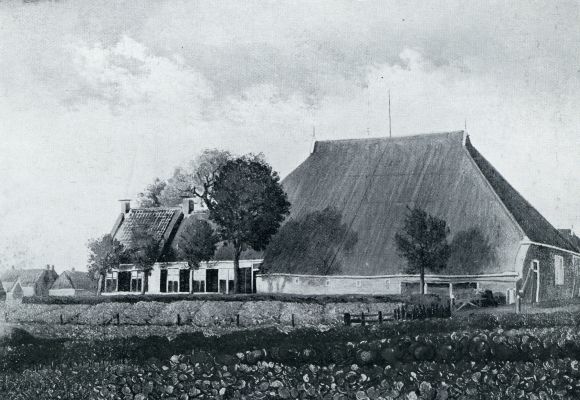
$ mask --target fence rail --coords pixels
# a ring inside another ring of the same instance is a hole
[[[359,314],[355,314],[347,313],[344,314],[344,321],[346,326],[350,326],[354,324],[359,324],[362,326],[369,324],[382,324],[385,319],[382,312],[378,310],[378,313],[365,313],[363,312]]]

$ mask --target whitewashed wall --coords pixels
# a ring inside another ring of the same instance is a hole
[[[329,276],[282,274],[268,274],[266,275],[258,275],[256,283],[258,293],[276,293],[314,295],[355,294],[385,295],[402,293],[402,284],[419,282],[419,275],[352,276]],[[475,283],[479,289],[489,289],[495,292],[505,293],[510,289],[515,288],[517,273],[504,273],[500,274],[450,276],[442,275],[425,275],[426,293],[429,293],[429,284],[468,283]]]

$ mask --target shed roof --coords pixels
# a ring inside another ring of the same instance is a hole
[[[292,206],[290,218],[299,219],[311,212],[332,206],[342,213],[342,221],[357,233],[358,241],[350,251],[338,251],[335,259],[342,267],[341,274],[372,275],[402,272],[405,262],[397,253],[394,235],[402,229],[408,207],[419,207],[447,222],[453,234],[476,227],[487,237],[499,256],[497,263],[486,272],[501,272],[498,268],[513,268],[514,256],[525,234],[531,239],[567,249],[572,247],[529,203],[525,201],[473,147],[462,131],[401,137],[322,141],[316,142],[312,154],[282,181]]]
[[[51,289],[65,289],[86,290],[91,291],[96,290],[97,286],[97,282],[91,278],[87,272],[79,271],[75,271],[67,270],[61,274],[51,287]]]

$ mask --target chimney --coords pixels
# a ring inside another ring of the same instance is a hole
[[[55,266],[53,264],[51,267],[52,272],[53,271],[55,270]]]
[[[75,272],[75,267],[72,267],[71,270],[73,272]]]
[[[121,212],[124,214],[128,214],[131,208],[131,200],[129,199],[122,199],[118,201],[121,203]]]
[[[182,211],[184,215],[186,217],[193,213],[195,206],[195,202],[193,198],[191,197],[184,197],[182,200]]]
[[[51,267],[48,263],[46,266],[46,270],[50,271]]]

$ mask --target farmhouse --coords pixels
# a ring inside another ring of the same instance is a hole
[[[323,141],[316,142],[310,156],[282,181],[292,205],[290,219],[296,221],[307,218],[313,212],[332,206],[341,213],[343,223],[356,234],[357,240],[350,248],[339,245],[328,263],[340,266],[339,270],[328,275],[308,274],[309,265],[293,265],[292,257],[272,263],[268,274],[260,275],[257,281],[258,291],[308,294],[355,293],[391,294],[418,290],[418,276],[405,274],[405,261],[398,254],[394,236],[401,231],[408,208],[418,207],[437,217],[445,220],[450,228],[452,240],[462,233],[469,233],[485,242],[492,255],[483,261],[469,261],[469,257],[456,257],[460,267],[426,276],[426,292],[448,293],[452,297],[455,290],[462,288],[481,288],[503,293],[512,300],[517,289],[522,289],[525,301],[535,301],[576,296],[580,289],[578,274],[580,251],[567,237],[557,230],[527,201],[523,198],[477,150],[463,131],[403,137]]]
[[[110,234],[126,246],[131,244],[131,229],[137,224],[148,227],[151,234],[158,240],[162,250],[160,259],[154,266],[150,274],[145,292],[150,294],[177,293],[230,293],[233,289],[234,270],[231,249],[224,245],[219,246],[212,260],[201,264],[199,269],[190,269],[187,263],[179,260],[178,242],[177,238],[188,222],[194,219],[207,219],[208,212],[197,199],[186,198],[180,207],[136,208],[131,208],[130,200],[121,200],[122,210]],[[109,273],[105,281],[105,294],[120,293],[140,293],[144,284],[144,272],[132,264],[123,264],[120,268]],[[250,250],[242,253],[240,261],[241,283],[241,292],[249,293],[255,291],[255,276],[261,262],[258,254]]]
[[[90,296],[96,294],[97,284],[95,280],[91,279],[90,275],[86,272],[80,271],[75,271],[74,268],[72,270],[68,270],[60,274],[49,290],[49,296]]]
[[[13,268],[4,272],[0,277],[3,286],[6,293],[6,299],[10,300],[15,299],[19,299],[23,297],[40,296],[48,296],[50,288],[59,276],[55,271],[53,266],[48,265],[43,269],[17,269]]]

